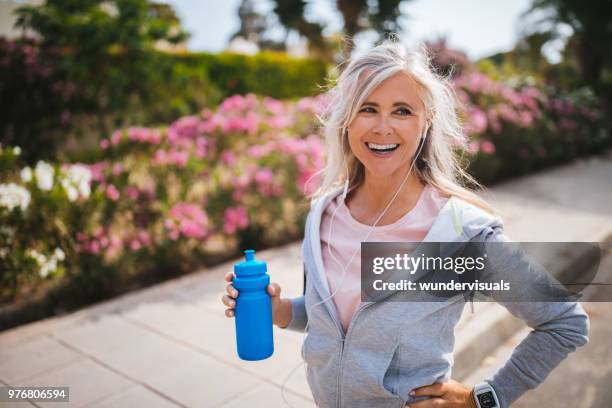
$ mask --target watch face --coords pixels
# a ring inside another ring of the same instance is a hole
[[[497,407],[493,394],[491,391],[487,391],[477,395],[478,401],[481,408],[493,408]]]

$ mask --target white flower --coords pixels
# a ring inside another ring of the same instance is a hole
[[[47,262],[43,263],[39,271],[39,275],[44,278],[51,272],[54,272],[57,268],[57,261],[53,258]]]
[[[66,190],[67,195],[70,202],[73,202],[77,200],[78,198],[78,191],[75,187],[71,186],[64,186]]]
[[[22,181],[26,183],[30,182],[32,179],[32,174],[33,176],[32,169],[28,166],[27,166],[21,170],[20,175]]]
[[[28,190],[24,188],[13,183],[6,184],[0,184],[0,207],[4,207],[11,211],[18,206],[24,212],[27,208],[31,200],[31,196]]]
[[[92,174],[88,167],[76,164],[69,167],[63,174],[61,179],[61,183],[65,190],[70,201],[75,201],[80,196],[87,198],[91,195],[91,189],[90,185],[92,177]]]
[[[13,149],[13,153],[14,155],[19,156],[21,153],[21,148],[18,146],[14,146]]]
[[[26,253],[28,256],[36,261],[38,265],[40,265],[44,264],[47,260],[47,259],[44,255],[33,249],[29,249]]]
[[[65,254],[61,248],[56,248],[52,256],[48,257],[41,253],[33,249],[29,249],[26,253],[30,258],[34,259],[39,267],[40,267],[38,273],[43,278],[47,277],[49,274],[57,270],[58,266],[58,261],[61,261],[65,259]]]
[[[16,234],[16,229],[10,226],[4,225],[0,225],[0,237],[4,237],[9,244],[12,243]]]
[[[99,8],[103,11],[109,16],[114,18],[118,16],[119,12],[117,8],[113,3],[106,1],[101,3],[100,2]]]
[[[0,249],[0,258],[6,258],[8,256],[9,252],[8,248],[3,248],[5,247],[1,248]]]
[[[62,261],[65,259],[65,254],[63,250],[61,248],[57,247],[54,252],[53,257],[55,259]]]
[[[54,168],[47,163],[43,161],[39,161],[35,168],[35,175],[37,180],[38,186],[41,190],[47,190],[45,191],[51,190],[53,186]]]

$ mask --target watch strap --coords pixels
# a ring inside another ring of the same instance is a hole
[[[483,382],[478,384],[474,386],[473,395],[475,401],[478,408],[501,408],[498,398],[493,387],[487,382]],[[494,404],[491,404],[491,399],[493,400]],[[484,395],[482,396],[479,399],[479,395]]]

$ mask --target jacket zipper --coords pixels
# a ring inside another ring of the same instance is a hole
[[[374,303],[368,303],[360,306],[350,321],[348,330],[345,336],[340,338],[341,344],[339,363],[339,368],[337,378],[337,400],[336,407],[341,408],[341,378],[343,366],[343,357],[347,342],[353,329],[355,323],[360,312],[368,307]],[[334,316],[333,319],[336,323],[338,325],[337,321]],[[341,334],[344,332],[340,329]],[[341,326],[337,326],[340,328],[341,329]]]

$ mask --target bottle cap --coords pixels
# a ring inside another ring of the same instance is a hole
[[[243,277],[264,274],[267,272],[267,267],[265,262],[255,259],[255,251],[251,249],[244,250],[245,256],[245,261],[238,263],[234,264],[234,271],[237,277]]]

